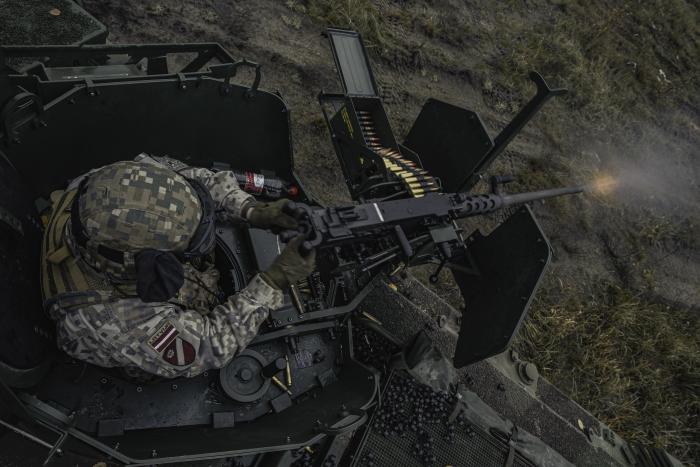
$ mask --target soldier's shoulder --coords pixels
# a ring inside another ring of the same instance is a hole
[[[87,290],[85,291],[78,291],[61,293],[50,299],[46,302],[45,306],[49,308],[59,308],[63,310],[73,310],[81,308],[88,307],[104,303],[110,299],[110,295],[105,292],[97,290]]]

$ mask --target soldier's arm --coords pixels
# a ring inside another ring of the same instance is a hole
[[[232,171],[222,171],[216,172],[206,169],[189,167],[178,172],[188,178],[197,179],[205,185],[211,194],[213,199],[216,204],[217,216],[223,220],[231,220],[246,219],[247,212],[255,203],[255,198],[241,189],[235,176]]]
[[[135,159],[142,162],[150,162],[166,166],[185,177],[198,180],[206,186],[216,204],[217,216],[222,220],[235,220],[246,219],[247,212],[255,203],[255,198],[241,189],[235,176],[232,171],[222,171],[216,172],[203,168],[191,167],[178,160],[167,157],[157,157],[142,153]]]
[[[193,310],[183,310],[172,304],[148,304],[141,302],[138,306],[154,308],[154,315],[131,332],[124,344],[128,350],[120,352],[129,359],[125,364],[138,367],[148,372],[167,377],[185,376],[189,377],[197,375],[209,369],[222,367],[245,348],[255,336],[261,323],[266,319],[270,311],[280,307],[283,299],[281,291],[269,285],[260,276],[256,276],[244,290],[228,298],[226,302],[213,308],[211,312],[205,316]],[[139,315],[138,311],[131,309],[132,314]]]

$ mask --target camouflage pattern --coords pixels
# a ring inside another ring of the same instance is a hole
[[[111,266],[105,269],[95,268],[94,261],[99,261],[90,249],[76,245],[68,222],[62,238],[72,254],[70,258],[79,268],[90,288],[86,290],[71,290],[46,299],[45,307],[57,326],[58,346],[73,357],[104,367],[123,367],[165,377],[194,376],[208,369],[222,367],[254,338],[260,325],[274,309],[282,307],[283,293],[268,283],[259,275],[255,276],[246,288],[218,304],[218,274],[210,258],[196,267],[185,263],[186,282],[176,296],[167,303],[143,303],[136,294],[133,278],[119,276]],[[239,188],[235,178],[230,172],[215,172],[183,166],[181,171],[183,176],[199,179],[211,190],[222,220],[242,219],[241,210],[254,203],[254,199]],[[137,159],[141,172],[156,173],[147,164],[166,170],[172,166],[142,153]],[[132,165],[128,186],[133,188],[131,174],[137,183],[150,184],[140,172],[134,174]],[[77,189],[82,177],[72,181],[66,191]],[[108,217],[116,224],[122,213],[114,214]],[[126,252],[125,262],[133,266],[131,255]],[[103,169],[98,169],[88,174],[91,178]],[[154,193],[144,186],[143,192]],[[46,236],[52,231],[50,222]],[[105,215],[94,210],[96,216]],[[167,238],[174,241],[175,235]],[[96,230],[89,233],[99,235]]]
[[[98,262],[95,266],[102,269],[113,265],[102,263],[97,251],[100,244],[122,252],[132,252],[147,248],[179,252],[184,251],[198,226],[202,215],[199,200],[195,192],[182,176],[164,167],[142,162],[124,161],[105,166],[91,173],[88,177],[86,189],[79,199],[81,220],[89,238],[87,249],[91,254],[93,260]]]
[[[181,162],[167,157],[153,157],[146,154],[141,154],[135,159],[140,162],[150,162],[170,167],[186,178],[197,179],[205,185],[211,194],[216,206],[218,221],[240,221],[246,219],[246,211],[255,204],[255,198],[241,189],[235,176],[232,171],[222,171],[216,172],[203,168],[188,167]]]
[[[254,277],[245,289],[227,299],[225,303],[216,306],[205,316],[193,310],[188,310],[171,303],[146,304],[136,297],[115,299],[98,291],[71,293],[63,294],[47,303],[47,309],[51,317],[57,324],[57,338],[59,347],[75,358],[105,367],[133,367],[164,377],[195,376],[209,369],[222,367],[248,344],[256,336],[258,327],[268,316],[269,310],[281,307],[283,298],[281,291],[270,286],[259,275]],[[193,360],[172,363],[167,360],[168,345],[157,348],[151,342],[160,330],[174,328],[172,339],[176,347],[191,346],[195,351]]]
[[[201,314],[208,314],[212,308],[218,304],[219,290],[218,282],[219,280],[219,272],[211,263],[203,272],[189,264],[184,264],[185,277],[185,281],[183,285],[171,302],[175,302],[182,307],[192,309]]]

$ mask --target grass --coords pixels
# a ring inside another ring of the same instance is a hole
[[[536,363],[545,375],[575,400],[584,401],[587,408],[630,441],[681,448],[676,454],[684,459],[697,459],[700,454],[698,423],[700,412],[700,322],[697,314],[646,301],[631,291],[614,284],[607,284],[587,300],[576,299],[576,294],[556,291],[551,287],[540,292],[531,309],[530,314],[516,345],[523,356]],[[566,296],[562,302],[554,297]]]
[[[385,31],[386,17],[380,13],[380,2],[368,0],[341,0],[337,1],[319,0],[309,0],[304,7],[309,16],[328,26],[352,29],[361,32],[368,47],[382,47],[387,43],[388,37]]]
[[[503,53],[492,62],[508,87],[516,90],[524,97],[528,92],[522,79],[530,69],[537,69],[554,84],[560,84],[570,89],[569,107],[577,112],[578,120],[596,128],[602,128],[611,122],[619,122],[620,118],[632,115],[636,118],[656,119],[659,107],[671,108],[679,102],[695,100],[700,68],[696,59],[700,54],[700,13],[685,0],[649,0],[642,6],[637,1],[624,1],[612,6],[602,2],[587,2],[576,0],[560,0],[555,2],[555,9],[541,18],[535,25],[514,15],[505,13],[498,18],[492,39],[502,45]]]

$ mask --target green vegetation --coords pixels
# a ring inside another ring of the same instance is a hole
[[[683,0],[638,2],[626,1],[612,7],[604,2],[585,2],[573,0],[556,1],[558,9],[546,15],[535,25],[518,19],[511,15],[499,17],[494,33],[501,35],[506,31],[507,42],[504,57],[496,63],[496,68],[501,72],[507,86],[524,92],[522,78],[529,70],[536,69],[556,83],[564,83],[571,89],[570,106],[579,113],[579,118],[598,127],[634,115],[635,119],[654,118],[660,106],[667,108],[679,102],[695,98],[700,72],[697,58],[700,54],[700,43],[697,39],[700,34],[699,18],[696,11]]]
[[[338,1],[316,0],[310,0],[304,3],[293,0],[287,0],[287,7],[299,13],[305,13],[328,26],[348,28],[362,31],[367,47],[375,47],[379,44],[383,44],[385,40],[382,30],[384,20],[378,6],[372,0],[342,0]]]
[[[618,285],[606,283],[596,295],[582,301],[572,290],[562,302],[552,298],[560,296],[562,291],[542,290],[538,295],[516,345],[520,351],[534,361],[545,375],[575,400],[580,402],[629,440],[646,443],[653,439],[658,445],[680,447],[676,454],[685,459],[692,459],[697,450],[697,419],[700,412],[700,354],[697,341],[700,334],[700,321],[696,313],[679,310],[651,302]]]

